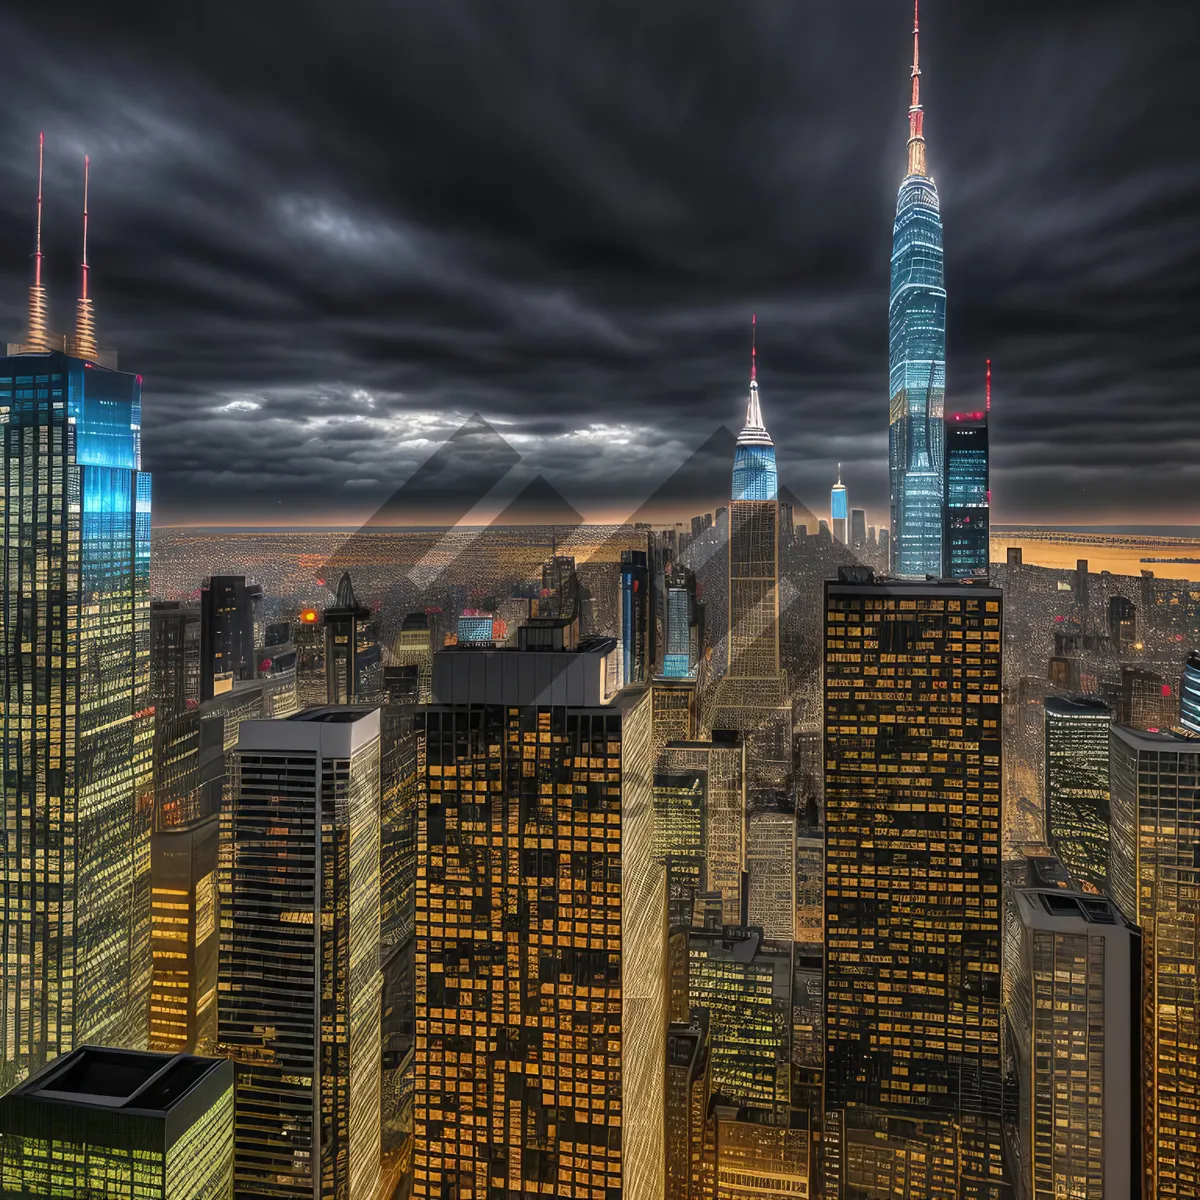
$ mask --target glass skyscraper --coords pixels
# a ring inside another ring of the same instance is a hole
[[[0,952],[0,1087],[10,1086],[52,1058],[84,1042],[139,1048],[146,1046],[150,973],[150,838],[153,814],[151,762],[153,711],[149,696],[150,476],[141,470],[141,378],[52,351],[0,358],[0,495],[5,543],[0,619],[3,648],[3,806],[0,812],[0,915],[5,933]]]
[[[893,572],[901,577],[920,578],[942,575],[942,551],[946,313],[941,216],[936,185],[928,174],[920,92],[919,35],[915,24],[907,174],[900,187],[894,229],[889,316],[890,334],[890,398],[889,443]]]
[[[641,684],[647,682],[650,654],[650,585],[646,551],[624,550],[621,557],[620,576],[622,684]]]
[[[988,420],[986,412],[956,413],[945,422],[945,477],[944,566],[942,574],[951,578],[988,577],[990,562],[990,510]]]
[[[1183,728],[1191,733],[1200,735],[1200,653],[1193,651],[1189,655],[1185,664],[1180,691],[1180,722]]]

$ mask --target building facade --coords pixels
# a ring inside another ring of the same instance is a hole
[[[328,704],[360,704],[378,702],[382,693],[382,659],[376,622],[371,610],[357,601],[348,571],[340,579],[334,603],[324,611],[325,646],[326,696]]]
[[[146,1046],[150,969],[150,838],[153,816],[152,772],[153,712],[149,691],[150,475],[141,470],[141,378],[49,351],[0,358],[0,415],[4,449],[0,464],[5,545],[0,620],[2,657],[3,806],[0,817],[0,912],[6,937],[0,950],[0,1087],[10,1087],[31,1071],[85,1041],[140,1049]]]
[[[262,585],[247,582],[244,576],[212,576],[202,586],[200,604],[200,700],[208,700],[230,689],[234,683],[254,679],[256,675],[255,626],[257,611],[262,598]]]
[[[997,1197],[1004,1182],[1000,1151],[1001,783],[1001,683],[1002,597],[997,589],[968,584],[876,583],[869,571],[845,568],[825,589],[826,1067],[827,1191],[838,1197],[875,1195],[881,1181],[911,1177],[910,1197]]]
[[[920,87],[919,34],[915,26],[907,174],[899,190],[894,228],[889,315],[890,341],[890,397],[889,442],[893,574],[903,577],[921,578],[942,574],[942,517],[944,498],[944,401],[946,382],[946,292],[944,284],[942,225],[937,188],[927,169]]]
[[[1200,1177],[1200,1102],[1195,1089],[1194,1065],[1200,1055],[1200,1012],[1194,980],[1200,967],[1200,945],[1193,896],[1200,894],[1200,815],[1196,807],[1200,741],[1113,725],[1110,732],[1110,780],[1111,832],[1109,888],[1117,907],[1142,930],[1143,1138],[1144,1196],[1180,1198],[1194,1194]]]
[[[104,1197],[108,1200],[229,1200],[233,1195],[233,1067],[227,1060],[84,1046],[57,1058],[0,1099],[0,1196],[13,1199],[29,1197]]]
[[[330,1200],[372,1200],[378,1182],[380,1155],[381,972],[380,967],[380,746],[378,710],[328,707],[308,710],[290,719],[241,723],[232,798],[221,815],[222,910],[219,947],[218,1050],[236,1062],[235,1194]]]
[[[1097,697],[1048,697],[1045,701],[1045,804],[1047,841],[1072,878],[1087,891],[1100,892],[1107,891],[1109,848],[1109,730],[1114,716],[1108,705]]]
[[[987,578],[990,571],[990,479],[988,429],[988,412],[957,413],[947,417],[944,430],[945,498],[943,541],[944,560],[942,574],[950,578]]]
[[[641,685],[648,681],[651,658],[651,619],[650,576],[646,551],[624,550],[621,555],[620,576],[620,602],[622,669],[622,685]]]
[[[650,690],[616,687],[616,640],[581,641],[576,649],[535,649],[535,640],[575,644],[562,630],[524,628],[521,649],[449,650],[434,656],[433,704],[421,711],[418,728],[418,871],[416,945],[415,1197],[519,1195],[660,1200],[664,1190],[664,1101],[667,1013],[665,872],[654,857]]]

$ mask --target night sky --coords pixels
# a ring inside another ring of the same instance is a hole
[[[100,338],[145,377],[144,448],[159,523],[305,524],[365,517],[475,411],[521,456],[509,486],[541,473],[586,517],[622,517],[723,424],[736,431],[744,418],[751,313],[757,311],[763,408],[789,489],[823,514],[838,459],[854,505],[881,519],[886,502],[888,266],[896,190],[904,169],[911,40],[910,0],[360,0],[133,5],[21,0],[0,16],[0,271],[0,325],[14,341],[22,335],[32,241],[38,130],[46,131],[45,251],[57,328],[69,323],[77,290],[83,152],[92,155],[91,262]],[[981,407],[985,358],[994,359],[993,490],[997,521],[1200,523],[1200,115],[1196,0],[1160,0],[1151,6],[1105,0],[924,0],[922,18],[923,93],[930,163],[941,194],[947,251],[949,410]]]

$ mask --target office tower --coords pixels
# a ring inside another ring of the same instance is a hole
[[[868,545],[868,539],[866,519],[866,512],[862,509],[852,509],[851,514],[851,521],[850,525],[851,535],[851,545],[855,548],[862,549]]]
[[[156,723],[168,715],[184,711],[189,701],[198,702],[200,698],[200,611],[197,605],[174,601],[154,600],[150,606],[150,695],[156,711]]]
[[[752,351],[751,379],[745,426],[738,438],[733,473],[728,546],[729,568],[727,599],[727,670],[712,693],[706,727],[740,731],[749,745],[747,758],[753,786],[768,789],[784,787],[790,767],[791,703],[779,660],[778,483],[774,445],[763,423],[758,387],[755,345]]]
[[[1015,1134],[1010,1140],[1023,1193],[1033,1200],[1053,1200],[1057,1197],[1131,1197],[1143,1195],[1139,1166],[1141,1153],[1140,1004],[1141,934],[1108,898],[1058,890],[1021,889],[1014,898],[1019,920],[1015,943],[1006,950],[1015,983],[1008,1013],[1020,1087]]]
[[[748,807],[746,865],[748,895],[747,908],[749,925],[761,928],[768,940],[791,941],[795,935],[795,883],[796,815],[793,802],[785,795],[766,796],[759,794]]]
[[[496,639],[494,613],[477,609],[467,609],[458,616],[456,623],[456,634],[457,644],[464,646],[474,645],[487,647],[494,646]]]
[[[649,574],[646,551],[626,550],[621,554],[620,576],[622,684],[635,685],[647,682],[650,658],[650,624],[651,612]]]
[[[990,484],[988,431],[990,410],[991,368],[989,360],[988,367],[986,407],[983,411],[956,413],[946,418],[944,430],[944,493],[945,501],[943,543],[944,560],[942,574],[951,578],[987,578],[990,567]]]
[[[1192,650],[1186,659],[1179,695],[1180,701],[1179,720],[1181,728],[1191,734],[1200,735],[1200,653]]]
[[[703,890],[721,894],[723,923],[731,925],[742,924],[746,865],[746,744],[735,731],[714,731],[712,741],[670,742],[659,757],[655,776],[662,779],[698,780],[702,798],[700,818],[703,822]]]
[[[1195,1063],[1200,1052],[1200,1019],[1194,982],[1200,962],[1200,943],[1192,897],[1200,885],[1200,813],[1196,806],[1196,783],[1200,765],[1200,740],[1113,726],[1110,737],[1110,806],[1111,810],[1110,893],[1118,908],[1142,930],[1143,1129],[1144,1196],[1181,1198],[1194,1194],[1200,1175],[1200,1103],[1195,1084]]]
[[[1139,729],[1155,732],[1169,730],[1175,723],[1178,710],[1178,702],[1174,695],[1174,687],[1156,672],[1123,664],[1121,670],[1121,703],[1119,716],[1121,723]]]
[[[382,661],[376,622],[370,609],[357,601],[348,571],[344,572],[340,580],[333,605],[325,609],[322,617],[325,633],[325,662],[328,704],[361,704],[378,702],[382,688]]]
[[[702,650],[702,636],[700,621],[703,608],[697,604],[695,574],[676,563],[666,578],[666,638],[663,675],[669,678],[687,678],[695,675]]]
[[[1108,605],[1108,627],[1110,640],[1114,649],[1121,655],[1133,650],[1137,641],[1137,614],[1135,604],[1123,595],[1115,595],[1110,598]]]
[[[152,962],[149,1043],[152,1050],[176,1053],[210,1053],[215,1045],[216,1015],[218,891],[217,880],[219,821],[215,813],[187,824],[156,830],[152,837],[152,887],[151,942]]]
[[[1002,1177],[999,1147],[1000,1082],[1001,592],[975,584],[882,582],[864,568],[845,568],[825,587],[826,1087],[829,1187],[835,1196],[856,1196],[908,1170],[911,1197],[992,1197]]]
[[[935,181],[928,175],[920,93],[919,22],[915,22],[907,174],[899,189],[894,229],[889,316],[890,336],[890,392],[889,447],[891,496],[892,570],[897,576],[920,578],[942,575],[943,457],[946,329],[946,294],[944,282],[942,225]]]
[[[692,1176],[701,1150],[709,1100],[709,1069],[707,1015],[703,1010],[696,1010],[687,1022],[672,1022],[668,1028],[666,1047],[666,1113],[665,1120],[666,1200],[704,1200],[703,1196],[692,1188]]]
[[[1109,854],[1109,729],[1114,715],[1108,705],[1097,697],[1078,696],[1074,697],[1048,697],[1045,701],[1045,816],[1047,841],[1074,881],[1087,891],[1106,892]]]
[[[419,782],[416,971],[415,1197],[546,1194],[561,1197],[617,1196],[627,1200],[658,1200],[664,1189],[664,1101],[667,1013],[665,872],[654,862],[650,692],[616,686],[615,639],[577,640],[571,619],[524,627],[518,648],[468,651],[450,648],[434,656],[434,704],[421,710],[418,737]]]
[[[315,607],[307,606],[299,611],[292,621],[292,641],[296,651],[296,679],[297,701],[302,708],[326,703],[327,693],[324,634],[321,624],[321,615]]]
[[[893,561],[891,556],[892,552],[891,534],[888,529],[881,528],[878,532],[878,544],[880,555],[884,562],[889,564]]]
[[[384,946],[397,945],[411,938],[415,929],[417,756],[415,705],[410,695],[406,698],[389,698],[381,710],[381,939]]]
[[[758,1200],[763,1197],[778,1196],[796,1197],[810,1195],[810,1157],[812,1148],[808,1129],[800,1126],[768,1125],[744,1115],[727,1114],[717,1117],[717,1174],[715,1200]]]
[[[693,679],[669,679],[664,677],[655,680],[652,686],[652,733],[654,760],[657,764],[660,753],[669,741],[693,741],[698,733],[697,682]]]
[[[415,1074],[415,941],[410,935],[404,943],[386,949],[382,958],[381,1029],[382,1068],[381,1083],[381,1176],[380,1197],[400,1196],[397,1186],[402,1179],[412,1180],[413,1138],[413,1109]]]
[[[52,350],[0,358],[0,427],[5,551],[0,619],[4,667],[0,700],[4,762],[0,821],[0,1088],[7,1088],[49,1060],[85,1042],[139,1048],[146,1046],[150,973],[150,836],[153,813],[152,774],[153,709],[149,690],[149,588],[151,481],[140,462],[141,378]],[[44,308],[31,313],[29,343],[45,336]]]
[[[841,479],[841,466],[839,462],[837,480],[831,491],[831,527],[835,542],[845,545],[849,544],[848,531],[848,504],[847,491]]]
[[[262,600],[262,587],[257,584],[247,584],[245,576],[212,576],[201,588],[200,700],[207,700],[229,689],[235,682],[255,679],[256,674],[255,647],[255,619],[257,607]]]
[[[380,1146],[380,728],[379,711],[331,706],[308,710],[289,719],[241,722],[232,797],[221,813],[222,908],[219,957],[218,1051],[236,1061],[235,1194],[351,1200],[373,1196],[378,1179]]]
[[[790,1049],[792,952],[790,944],[765,941],[760,929],[730,926],[720,929],[692,931],[689,941],[690,1007],[708,1010],[713,1093],[730,1103],[763,1109],[777,1118],[786,1111],[790,1095]]]
[[[667,870],[669,894],[673,883],[677,881],[681,892],[679,899],[688,901],[686,926],[691,924],[691,903],[697,893],[707,890],[705,862],[705,813],[708,771],[697,762],[679,761],[694,757],[672,745],[663,754],[659,769],[655,772],[653,793],[655,858]],[[668,902],[676,898],[668,894]]]
[[[795,920],[794,939],[799,946],[807,948],[823,946],[824,930],[824,839],[818,836],[801,836],[796,839],[795,908]]]
[[[104,1197],[108,1200],[215,1200],[233,1195],[233,1066],[228,1060],[105,1048],[87,1045],[55,1059],[0,1099],[0,1194],[6,1197]]]
[[[433,643],[433,632],[429,617],[423,613],[408,613],[403,620],[401,630],[393,646],[392,661],[397,666],[414,665],[418,671],[419,686],[418,703],[428,703],[431,698],[431,686]]]

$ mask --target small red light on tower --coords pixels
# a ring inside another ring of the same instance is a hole
[[[1170,685],[1164,684],[1161,688],[1161,696],[1168,699],[1172,694],[1172,689]]]
[[[310,608],[302,611],[300,615],[300,618],[303,623],[315,623],[318,615],[316,610]]]

